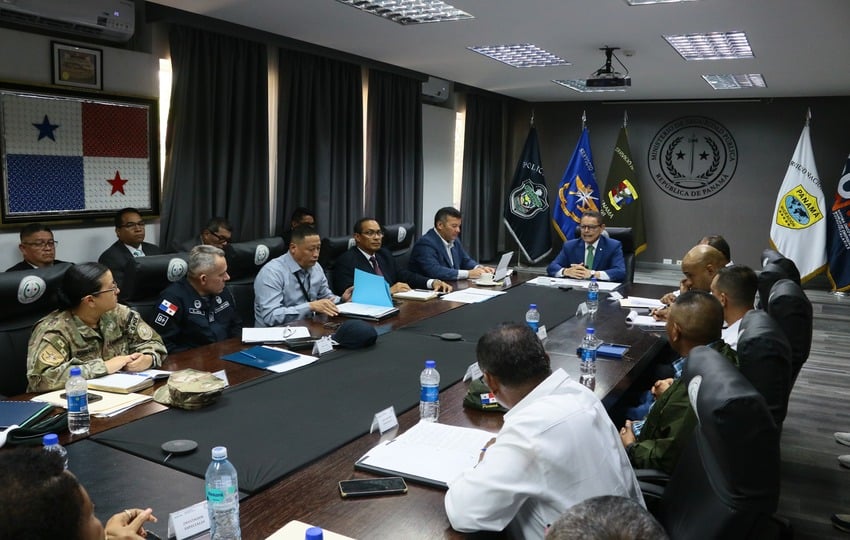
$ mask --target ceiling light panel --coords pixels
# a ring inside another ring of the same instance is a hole
[[[587,88],[585,80],[553,80],[551,81],[557,84],[569,88],[577,92],[584,93],[607,92],[623,92],[627,89],[624,87],[603,87]]]
[[[716,90],[723,90],[749,88],[765,88],[766,84],[761,74],[713,74],[711,75],[702,75],[703,79]]]
[[[532,44],[523,44],[495,45],[488,46],[468,47],[468,49],[514,67],[535,67],[548,66],[571,65],[571,63],[551,53]]]
[[[753,58],[753,54],[748,40],[744,32],[717,32],[701,34],[673,35],[664,35],[664,39],[686,60],[703,60]]]
[[[450,21],[475,18],[471,15],[441,0],[336,0],[342,3],[361,10],[390,20],[403,25]]]
[[[691,1],[697,1],[695,0],[625,0],[627,4],[634,6],[639,5],[645,5],[667,3],[677,3]]]

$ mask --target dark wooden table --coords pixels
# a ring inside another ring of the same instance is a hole
[[[295,518],[356,538],[462,538],[462,534],[451,529],[443,507],[444,490],[410,483],[408,495],[348,500],[340,499],[337,482],[344,479],[371,476],[353,470],[353,463],[381,440],[378,434],[369,434],[352,441],[278,481],[265,490],[243,501],[241,507],[243,539],[264,538]],[[580,366],[575,351],[587,326],[594,325],[603,340],[630,344],[629,358],[621,361],[599,360],[595,392],[607,403],[613,403],[650,361],[662,342],[658,334],[627,327],[624,321],[625,311],[603,299],[596,317],[575,317],[550,330],[546,345],[554,368],[561,367],[577,379]],[[163,368],[169,370],[192,368],[208,371],[225,370],[231,384],[235,385],[266,376],[269,372],[222,360],[222,356],[245,347],[239,340],[233,339],[169,356]],[[457,383],[441,393],[441,422],[497,432],[502,425],[502,415],[465,409],[460,405],[466,393],[466,383]],[[401,304],[399,316],[375,325],[381,334],[461,306],[456,303],[441,301],[422,302],[408,301]],[[111,419],[92,419],[92,434],[165,410],[164,406],[152,402],[144,404]],[[124,501],[97,501],[99,515],[106,516],[127,506]],[[418,411],[415,407],[399,416],[400,431],[406,430],[418,421]],[[627,290],[642,296],[660,296],[667,288],[633,285]],[[314,336],[333,332],[324,326],[325,319],[299,323],[309,325]],[[145,494],[136,492],[132,494],[136,505],[144,505]],[[155,509],[161,519],[167,519],[167,513],[180,508]],[[514,276],[513,285],[517,285],[532,276]],[[65,436],[63,442],[72,444],[75,440]],[[92,485],[89,490],[96,493],[99,489]]]

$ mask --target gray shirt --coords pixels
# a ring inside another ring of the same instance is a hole
[[[269,262],[260,270],[254,282],[255,298],[254,303],[255,323],[256,327],[269,327],[308,317],[311,313],[309,302],[329,297],[334,303],[339,303],[340,298],[332,293],[322,267],[318,263],[307,269],[302,269],[289,253],[285,254]]]

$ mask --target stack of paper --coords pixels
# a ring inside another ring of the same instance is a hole
[[[539,276],[527,282],[527,283],[544,286],[555,287],[587,288],[590,282],[589,280],[583,280],[568,278],[555,278],[543,276]],[[612,291],[621,286],[623,283],[603,281],[597,281],[600,291]]]
[[[133,393],[123,394],[95,391],[89,390],[90,397],[88,406],[90,414],[97,417],[110,417],[121,413],[139,404],[152,400],[152,396]],[[60,407],[67,408],[67,402],[64,389],[54,391],[33,397],[32,401],[49,403],[55,406]],[[90,396],[99,396],[98,400]]]
[[[152,386],[154,382],[153,378],[140,373],[126,372],[118,372],[87,381],[89,389],[125,394],[138,391]]]
[[[287,340],[294,339],[311,338],[309,328],[302,326],[291,326],[287,327],[251,328],[242,328],[242,343],[266,343],[283,342]]]
[[[619,299],[620,306],[624,308],[647,308],[651,309],[664,307],[664,305],[659,299],[631,296],[630,296],[628,297]]]
[[[504,291],[500,291],[472,288],[468,288],[461,290],[457,290],[443,296],[442,299],[445,300],[463,303],[478,303],[506,293]]]
[[[419,290],[411,290],[409,291],[393,293],[393,298],[407,300],[426,301],[437,297],[438,295],[437,291]]]

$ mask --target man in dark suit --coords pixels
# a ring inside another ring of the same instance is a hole
[[[226,251],[232,241],[233,231],[233,226],[225,217],[216,216],[209,220],[198,236],[183,242],[174,242],[171,247],[178,251],[183,251],[187,252],[191,251],[193,247],[200,245],[209,245]]]
[[[133,262],[134,258],[149,255],[158,255],[162,252],[156,245],[144,242],[145,236],[145,223],[137,209],[133,208],[124,208],[116,213],[114,219],[116,235],[119,239],[100,255],[98,262],[106,266],[111,270],[114,279],[120,288],[126,288],[128,294],[132,287],[127,286],[124,282],[126,267]],[[120,301],[127,297],[119,296]]]
[[[412,288],[426,288],[449,293],[453,288],[439,279],[431,279],[404,268],[398,268],[393,255],[382,244],[384,233],[378,222],[374,218],[368,217],[357,221],[354,226],[354,239],[356,244],[336,260],[332,276],[334,292],[340,295],[354,284],[355,269],[383,276],[388,283],[392,294],[408,291]]]
[[[622,281],[626,278],[625,265],[621,243],[602,234],[605,228],[601,213],[594,211],[583,213],[579,224],[580,238],[568,241],[563,246],[562,250],[556,258],[547,268],[548,275],[554,277],[564,277],[576,279],[589,279],[595,276],[598,280],[615,281]]]
[[[446,281],[451,281],[471,278],[476,279],[485,273],[495,272],[493,268],[482,266],[469,256],[458,240],[461,226],[461,213],[453,207],[444,207],[437,211],[434,221],[434,227],[419,239],[412,249],[408,269],[419,274],[434,277]]]
[[[30,223],[21,230],[19,247],[23,260],[5,271],[31,270],[35,268],[47,267],[64,261],[55,259],[57,242],[55,240],[51,229],[41,223]]]

